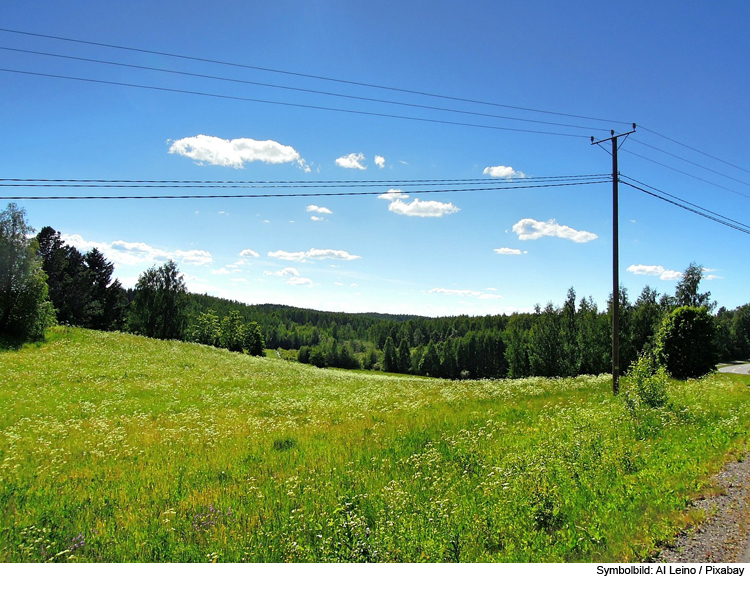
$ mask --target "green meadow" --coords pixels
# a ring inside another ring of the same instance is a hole
[[[406,561],[616,562],[646,560],[680,529],[703,518],[689,504],[696,497],[717,492],[708,488],[709,477],[730,457],[744,452],[750,427],[750,378],[716,374],[701,380],[669,383],[669,403],[661,409],[627,408],[621,396],[613,398],[609,376],[550,379],[455,381],[316,368],[275,358],[257,358],[199,345],[78,329],[54,328],[44,343],[0,351],[0,560],[7,562]]]

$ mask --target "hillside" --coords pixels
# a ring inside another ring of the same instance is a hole
[[[638,407],[633,415],[611,394],[608,377],[457,382],[317,368],[175,341],[163,342],[125,334],[56,328],[46,342],[0,353],[0,561],[619,561],[644,559],[685,524],[684,510],[727,454],[741,449],[750,431],[750,378],[717,374],[700,381],[670,383],[670,405],[657,411]]]

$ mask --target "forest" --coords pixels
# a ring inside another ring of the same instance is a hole
[[[278,357],[322,367],[371,370],[454,379],[561,377],[611,372],[611,329],[612,297],[602,309],[589,297],[579,297],[571,286],[562,304],[537,305],[532,313],[475,317],[461,316],[435,318],[403,315],[325,312],[273,304],[251,305],[206,295],[189,293],[174,260],[142,272],[134,289],[126,289],[113,277],[114,267],[97,248],[83,254],[63,240],[60,233],[47,225],[31,240],[23,211],[11,204],[0,217],[0,246],[4,262],[0,270],[3,292],[0,296],[0,333],[6,338],[26,340],[42,338],[44,327],[52,323],[109,331],[123,331],[161,339],[178,339],[260,356],[272,349]],[[633,301],[625,288],[620,288],[620,366],[623,373],[642,355],[664,354],[667,325],[679,331],[681,325],[702,326],[695,340],[693,364],[697,363],[705,374],[716,362],[750,358],[750,303],[729,311],[712,301],[710,292],[701,292],[702,266],[691,262],[671,295],[646,287]]]

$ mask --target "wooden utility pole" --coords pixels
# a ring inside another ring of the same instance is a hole
[[[611,141],[612,149],[613,209],[613,287],[612,296],[613,300],[612,325],[612,386],[614,395],[619,394],[619,377],[620,373],[619,352],[619,297],[620,293],[619,284],[619,196],[618,192],[619,184],[618,155],[618,139],[626,137],[636,131],[636,124],[633,124],[633,130],[616,136],[613,129],[610,138],[597,141],[591,136],[591,144],[596,145]]]

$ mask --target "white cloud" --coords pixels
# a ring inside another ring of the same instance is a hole
[[[363,153],[355,154],[357,153],[352,153],[345,156],[340,157],[335,160],[336,165],[343,168],[364,170],[368,167],[362,165],[362,162],[366,159]]]
[[[435,201],[420,201],[417,197],[412,202],[406,203],[398,199],[391,202],[388,210],[400,215],[422,217],[440,217],[458,212],[460,209],[451,203],[447,203]]]
[[[346,261],[362,258],[357,255],[353,255],[343,250],[323,249],[317,249],[313,248],[305,252],[291,252],[280,250],[272,252],[268,252],[268,257],[284,260],[303,262],[310,260],[317,260],[330,259]]]
[[[385,165],[385,158],[379,155],[374,156],[374,163],[381,169],[383,169]]]
[[[488,294],[480,291],[456,289],[434,288],[428,291],[431,293],[437,293],[447,295],[453,295],[467,297],[475,297],[479,299],[502,299],[502,296],[493,294]]]
[[[174,254],[186,264],[191,264],[199,266],[211,263],[213,260],[211,255],[209,252],[201,250],[191,250],[187,251],[177,250]]]
[[[378,198],[392,201],[395,199],[408,199],[411,197],[407,194],[404,194],[401,190],[397,189],[389,189],[386,193],[379,195]]]
[[[310,219],[314,221],[323,221],[326,219],[321,217],[315,216],[311,216],[311,218]]]
[[[309,205],[306,209],[307,212],[314,212],[322,214],[332,214],[333,212],[329,209],[325,207],[322,207],[314,205]]]
[[[276,272],[264,271],[263,275],[270,276],[275,276],[287,278],[286,283],[290,285],[299,286],[312,286],[313,284],[312,280],[307,278],[301,277],[299,272],[296,268],[288,267]]]
[[[519,249],[510,248],[506,247],[501,247],[503,248],[494,249],[495,252],[501,255],[518,255],[527,254],[528,251],[522,251]]]
[[[585,231],[581,231],[559,224],[553,219],[546,222],[539,221],[527,218],[521,220],[513,226],[512,230],[518,235],[520,240],[535,240],[542,237],[555,237],[572,240],[573,242],[580,243],[588,242],[599,238],[596,234]]]
[[[495,178],[502,178],[506,179],[519,178],[526,178],[526,176],[523,172],[519,171],[515,171],[512,167],[508,166],[501,166],[486,167],[483,172],[483,174],[487,174]]]
[[[250,249],[249,249],[245,249],[239,253],[239,256],[245,258],[257,258],[261,256],[255,251]]]
[[[660,265],[632,265],[627,268],[627,271],[636,275],[656,276],[663,280],[672,281],[681,279],[683,275],[681,272],[667,269]]]
[[[673,270],[668,270],[661,274],[660,279],[674,281],[681,279],[683,275],[681,272]]]
[[[287,267],[279,271],[274,272],[268,271],[263,272],[264,275],[270,275],[283,277],[287,277],[294,276],[298,277],[300,274],[297,269],[291,267]]]
[[[211,273],[215,275],[225,275],[230,274],[230,271],[226,268],[222,268],[215,270],[211,270]]]
[[[256,140],[248,138],[241,138],[229,140],[200,134],[194,137],[188,137],[172,142],[168,153],[184,156],[197,161],[201,164],[206,164],[229,167],[240,169],[244,167],[244,163],[258,161],[270,164],[295,163],[307,172],[311,171],[298,152],[290,146],[286,146],[272,140]]]
[[[198,250],[184,250],[168,251],[154,247],[142,242],[130,242],[117,240],[110,243],[89,241],[77,234],[61,234],[62,239],[68,244],[83,252],[96,248],[104,254],[106,258],[116,264],[128,266],[161,263],[171,259],[183,264],[201,266],[213,262],[212,256],[208,251]]]

